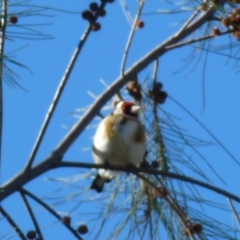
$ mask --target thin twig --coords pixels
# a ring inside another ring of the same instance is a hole
[[[139,3],[138,10],[133,23],[132,26],[127,42],[124,53],[122,62],[121,67],[121,75],[123,76],[124,74],[126,61],[128,54],[132,41],[134,34],[134,33],[136,29],[136,24],[138,20],[142,10],[144,4],[144,0],[140,0]]]
[[[181,34],[184,30],[185,32],[185,30],[197,15],[200,11],[199,7],[190,17],[185,23],[178,33],[179,34]]]
[[[155,175],[159,175],[170,178],[175,179],[193,184],[195,184],[202,187],[213,191],[219,194],[223,195],[232,199],[240,203],[240,197],[222,189],[214,186],[210,184],[203,182],[187,176],[170,172],[148,168],[143,168],[129,169],[129,167],[124,166],[100,164],[85,163],[77,161],[75,162],[66,161],[62,161],[59,165],[59,167],[71,167],[90,168],[94,168],[98,169],[102,168],[106,169],[115,170],[134,173],[137,172],[147,173]]]
[[[85,32],[81,38],[76,49],[75,50],[66,69],[65,73],[62,78],[56,91],[55,95],[47,113],[44,121],[31,153],[28,161],[25,167],[25,171],[28,171],[31,167],[42,140],[50,121],[56,108],[63,91],[66,84],[72,71],[80,52],[84,45],[91,31],[91,24],[89,24]],[[103,2],[99,8],[99,9],[103,9],[107,3]],[[94,17],[94,23],[97,19],[100,11],[98,11]]]
[[[206,131],[223,149],[239,166],[240,164],[240,163],[237,159],[237,158],[233,156],[233,155],[215,136],[212,132],[197,119],[189,110],[176,100],[170,96],[168,94],[168,98],[172,100],[173,102],[179,106],[189,115]]]
[[[42,206],[58,219],[60,222],[62,219],[63,218],[50,207],[45,203],[33,194],[26,190],[27,189],[21,188],[20,187],[20,192],[25,194],[26,195],[27,195],[38,203]],[[83,240],[82,239],[76,231],[77,230],[75,230],[69,225],[64,224],[65,227],[69,229],[68,230],[79,240]]]
[[[0,204],[0,211],[1,213],[13,228],[15,232],[19,235],[22,240],[27,240],[27,239],[23,233],[18,226],[10,216],[4,209]]]
[[[120,0],[120,4],[122,8],[126,18],[130,26],[132,25],[132,20],[133,22],[130,12],[128,10],[126,3],[126,1],[124,0]]]
[[[5,37],[7,21],[7,0],[3,0],[2,3],[2,11],[1,16],[2,14],[0,21],[1,25],[0,48],[0,170],[1,168],[1,159],[2,145],[2,141],[3,115],[3,91],[2,87],[3,81],[3,68],[4,64],[3,62],[4,56],[3,58],[4,53]],[[1,172],[0,175],[1,177]]]
[[[76,61],[81,49],[82,49],[91,30],[90,24],[87,29],[81,38],[77,47],[74,52],[66,70],[64,75],[61,80],[57,89],[55,95],[51,104],[48,111],[35,143],[32,151],[28,161],[25,167],[25,171],[28,171],[31,167],[42,140],[50,121],[54,112],[56,108],[63,91],[68,79],[69,79],[70,73],[71,73]]]
[[[193,39],[188,40],[184,42],[177,43],[172,45],[167,46],[166,49],[168,50],[172,49],[170,50],[177,48],[192,44],[193,43],[202,41],[207,40],[212,38],[216,38],[217,36],[210,34],[212,35],[209,35]],[[232,30],[227,30],[223,32],[220,32],[218,36],[224,35],[233,32]]]
[[[161,165],[161,168],[162,170],[167,172],[168,170],[168,163],[167,159],[165,155],[165,143],[164,145],[161,129],[159,125],[160,121],[160,118],[157,109],[157,103],[154,103],[153,106],[153,110],[154,120],[153,125],[155,129],[156,137],[156,142],[158,143],[159,157],[160,158],[159,161]],[[155,81],[154,86],[156,83]]]
[[[239,226],[240,229],[240,219],[236,210],[233,204],[231,199],[229,198],[227,198],[233,213]]]
[[[43,236],[41,232],[40,228],[36,219],[29,203],[24,193],[20,190],[20,193],[26,207],[32,220],[35,227],[37,233],[41,240],[42,238],[43,240]]]

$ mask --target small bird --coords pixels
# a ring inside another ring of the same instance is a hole
[[[143,162],[146,150],[146,140],[144,127],[141,123],[138,118],[138,112],[141,107],[131,102],[127,102],[121,101],[116,106],[115,110],[108,116],[101,121],[98,127],[95,135],[93,141],[92,153],[95,164],[104,164],[104,163],[120,165],[127,166],[133,165],[137,167]],[[103,169],[99,169],[99,173],[94,179],[90,188],[94,189],[98,192],[102,192],[105,182],[108,182],[115,176],[119,173],[119,171],[107,170]]]

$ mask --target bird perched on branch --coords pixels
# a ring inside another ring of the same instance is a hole
[[[113,165],[113,164],[127,166],[134,166],[138,167],[143,161],[146,150],[146,142],[144,126],[141,123],[138,118],[138,113],[140,106],[130,102],[120,101],[116,106],[114,111],[108,116],[101,121],[94,136],[92,152],[94,161],[97,164],[102,164],[107,163]],[[94,179],[90,188],[94,189],[98,192],[102,192],[104,183],[109,181],[120,172],[111,170],[99,169],[99,173]]]

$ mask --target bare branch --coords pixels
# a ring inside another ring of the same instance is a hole
[[[20,236],[22,240],[27,240],[27,239],[18,226],[10,216],[4,209],[0,204],[0,211],[1,213],[13,228],[16,233]]]
[[[188,182],[192,184],[195,184],[204,188],[208,189],[225,196],[230,198],[240,203],[240,197],[224,190],[207,183],[197,180],[193,178],[178,174],[170,172],[159,170],[144,168],[139,168],[129,169],[129,167],[124,166],[100,164],[93,164],[89,163],[77,162],[64,161],[60,163],[59,167],[71,167],[90,168],[94,168],[98,169],[102,168],[106,169],[115,170],[126,172],[137,173],[135,172],[147,173],[155,175],[160,175],[166,177],[172,178],[173,179],[177,179],[181,181]]]
[[[24,188],[20,188],[20,192],[25,194],[26,195],[27,195],[38,203],[51,213],[53,215],[60,221],[62,220],[62,217],[58,214],[51,208],[45,203],[37,197],[25,189]],[[75,230],[69,225],[64,224],[65,227],[69,229],[68,230],[79,240],[83,240],[82,239],[76,231],[77,230]]]
[[[182,42],[168,46],[165,48],[168,50],[177,48],[192,44],[193,43],[207,40],[212,38],[216,38],[217,36],[215,36],[211,34],[212,35],[208,35],[201,37],[197,38],[188,40],[184,42]],[[219,36],[231,33],[232,32],[234,31],[231,30],[227,30],[223,32],[220,32],[218,36]]]
[[[192,17],[191,15],[189,19],[188,19],[180,30],[179,33],[180,34],[185,31],[185,30],[197,15],[200,11],[199,7],[192,15]]]
[[[121,75],[123,76],[124,74],[126,61],[128,54],[132,41],[134,34],[134,33],[136,29],[136,23],[137,23],[142,10],[144,4],[144,0],[140,0],[139,3],[138,10],[134,20],[132,26],[127,43],[125,49],[122,62],[121,67]]]
[[[132,22],[133,20],[129,11],[125,0],[120,0],[120,4],[127,20],[130,26],[132,25]]]
[[[32,220],[38,235],[42,240],[43,238],[43,237],[37,221],[32,210],[30,205],[25,195],[21,190],[20,192],[21,196],[24,202],[27,209]]]
[[[85,32],[81,38],[76,49],[75,50],[66,69],[65,73],[62,78],[56,91],[55,95],[51,104],[48,111],[42,126],[31,153],[28,161],[25,167],[25,171],[28,171],[31,167],[34,160],[36,154],[43,138],[50,121],[59,101],[65,86],[67,82],[78,57],[80,52],[84,45],[91,31],[91,24],[89,24]],[[106,4],[107,3],[103,2],[100,7],[100,10],[104,8]],[[99,15],[98,13],[94,16],[94,21],[96,21]]]
[[[35,143],[32,151],[26,166],[25,167],[25,171],[28,171],[31,167],[35,157],[45,133],[50,121],[53,114],[56,108],[63,91],[69,77],[74,66],[81,49],[84,45],[89,34],[91,29],[90,24],[80,40],[79,44],[75,50],[71,59],[64,75],[61,80],[57,89],[55,95],[51,104],[48,111]]]
[[[4,184],[0,189],[0,201],[14,192],[19,190],[19,188],[23,186],[28,182],[46,172],[57,166],[61,160],[61,156],[54,154],[55,155],[54,157],[51,153],[49,157],[50,158],[48,158],[35,166],[27,173],[23,170],[9,181]]]

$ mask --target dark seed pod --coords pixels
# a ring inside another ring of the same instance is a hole
[[[144,22],[139,20],[140,21],[137,21],[135,25],[135,29],[139,28],[143,28],[144,26]]]
[[[222,18],[221,21],[221,23],[224,27],[228,27],[231,23],[230,19],[228,18]]]
[[[235,8],[234,10],[233,8],[232,15],[235,16],[237,15],[240,14],[240,9],[239,8]]]
[[[71,222],[71,218],[68,216],[64,216],[61,220],[64,225],[69,226]]]
[[[104,17],[106,14],[106,10],[104,9],[99,9],[98,14],[100,15],[98,16]]]
[[[32,230],[28,231],[26,235],[27,239],[31,240],[36,238],[36,232],[37,231]]]
[[[126,88],[130,96],[131,96],[136,100],[141,100],[142,96],[141,91],[141,86],[135,81],[131,81],[127,84]]]
[[[188,228],[184,230],[184,235],[186,236],[190,236],[190,234],[200,234],[202,232],[203,228],[201,224],[199,223],[194,223],[192,224],[188,227]]]
[[[83,224],[81,224],[80,226],[79,224],[77,231],[81,234],[86,234],[88,232],[88,228],[87,225]]]
[[[167,93],[164,91],[160,91],[158,95],[156,96],[155,97],[155,102],[161,104],[163,104],[165,101],[167,97]]]
[[[89,21],[92,21],[94,17],[92,12],[88,10],[86,10],[82,12],[82,18]]]
[[[18,17],[14,15],[11,15],[9,18],[9,22],[12,24],[16,24],[18,21]]]
[[[98,31],[102,28],[101,27],[100,23],[96,22],[96,23],[91,24],[91,29],[94,31]]]
[[[164,85],[160,82],[156,82],[154,86],[154,90],[155,89],[161,90],[163,86]]]
[[[99,7],[97,3],[95,2],[91,2],[89,5],[89,9],[94,12],[97,11],[98,11]]]
[[[239,42],[240,40],[240,31],[236,31],[234,32],[233,33],[233,34]]]
[[[212,34],[214,36],[219,36],[221,33],[219,29],[215,27],[214,29],[213,27]]]

